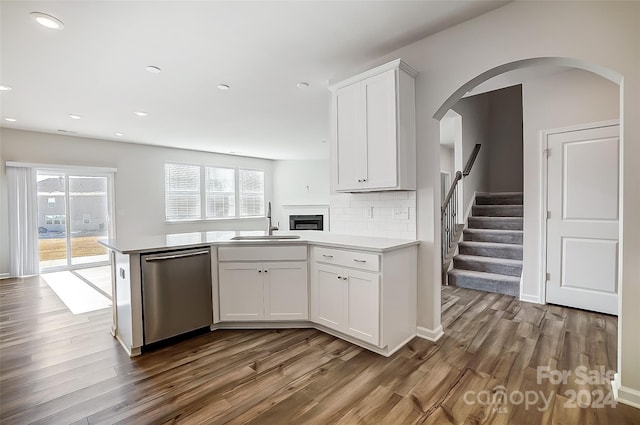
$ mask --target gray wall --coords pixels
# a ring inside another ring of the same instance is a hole
[[[488,150],[489,154],[488,187],[490,192],[523,192],[523,142],[522,123],[523,119],[522,110],[522,91],[521,84],[488,93],[490,105],[490,121]]]
[[[463,185],[465,213],[473,199],[474,192],[522,192],[523,186],[522,90],[519,85],[461,99],[451,108],[462,116],[462,153],[463,165],[467,162],[476,144],[482,145],[470,175],[464,178]]]

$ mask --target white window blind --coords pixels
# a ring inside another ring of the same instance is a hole
[[[200,219],[201,215],[200,172],[201,167],[196,165],[176,164],[165,164],[165,207],[167,221],[187,220]]]
[[[264,171],[252,170],[247,170],[239,169],[239,190],[240,216],[262,216],[265,214],[264,201]]]
[[[235,185],[235,169],[212,167],[205,167],[205,188],[206,210],[206,218],[233,217],[236,215]]]

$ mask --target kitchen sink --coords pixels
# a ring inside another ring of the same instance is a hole
[[[298,235],[263,235],[261,236],[236,236],[231,238],[231,240],[243,240],[247,241],[254,240],[283,240],[298,239],[301,237]]]

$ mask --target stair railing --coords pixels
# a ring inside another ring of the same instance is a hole
[[[458,183],[465,177],[469,175],[480,150],[481,144],[476,144],[465,166],[463,171],[457,171],[441,207],[441,255],[443,270],[443,276],[446,270],[444,270],[446,261],[453,247],[457,244],[459,237],[459,227],[457,220],[459,214],[458,195]]]

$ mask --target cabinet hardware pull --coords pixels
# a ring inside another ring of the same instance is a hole
[[[343,278],[341,276],[337,276],[338,281],[339,280]]]
[[[268,271],[269,270],[264,270],[264,273],[267,273]]]
[[[363,182],[363,179],[358,179],[358,182]]]
[[[341,279],[346,281],[348,278],[349,277],[341,277],[343,278]]]
[[[353,261],[360,263],[365,263],[368,261],[364,260],[354,259]]]
[[[159,261],[172,259],[183,258],[201,255],[208,254],[209,254],[209,250],[205,250],[203,251],[194,252],[190,252],[183,254],[179,254],[163,256],[155,257],[149,257],[145,258],[145,261],[150,262],[155,261]]]
[[[362,179],[362,182],[366,182],[368,180],[366,179]]]
[[[258,273],[262,273],[262,270],[258,270]]]
[[[333,258],[333,255],[322,254],[323,257],[328,258]]]

